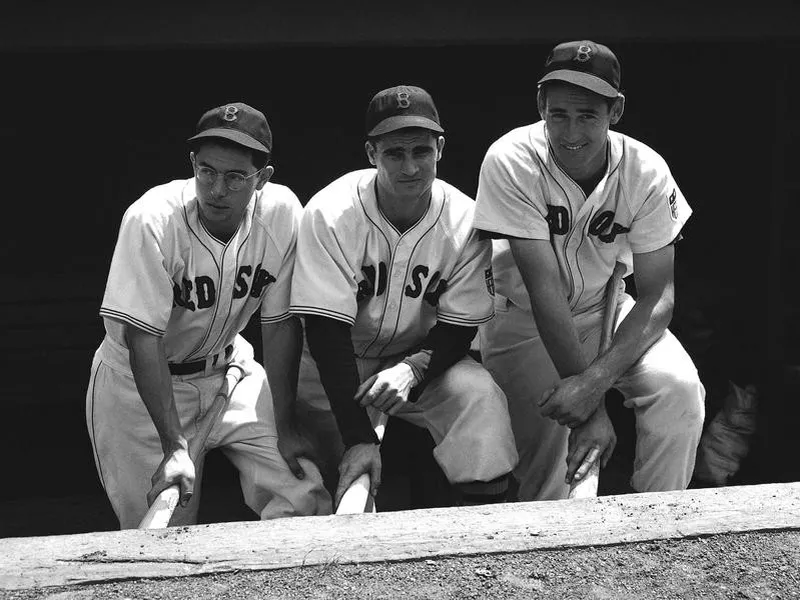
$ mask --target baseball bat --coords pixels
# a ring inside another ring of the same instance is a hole
[[[335,512],[336,515],[351,514],[358,514],[368,512],[375,512],[374,500],[370,494],[370,474],[364,473],[357,478],[348,488],[343,495]],[[376,425],[374,429],[379,441],[382,441],[388,417],[385,413],[379,411]]]
[[[193,463],[202,451],[211,431],[229,402],[230,396],[240,377],[241,370],[237,367],[228,368],[223,385],[217,393],[211,405],[199,422],[197,432],[189,442],[189,455]],[[174,484],[161,492],[154,501],[141,521],[138,527],[140,529],[158,529],[167,527],[179,500],[180,488],[179,484]]]
[[[605,352],[610,345],[613,335],[613,327],[615,319],[620,287],[619,282],[623,278],[626,268],[623,263],[616,262],[612,275],[607,284],[606,291],[606,305],[604,313],[598,354]],[[571,483],[568,499],[597,497],[600,465],[600,457],[598,456],[584,477]]]

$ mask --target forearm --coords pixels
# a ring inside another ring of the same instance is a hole
[[[589,365],[584,355],[577,330],[567,301],[561,289],[561,284],[559,280],[548,285],[539,282],[529,290],[533,314],[540,337],[560,377],[564,378],[584,372]]]
[[[613,341],[607,351],[599,354],[587,369],[590,376],[599,382],[599,386],[606,389],[611,388],[622,375],[661,337],[671,321],[673,305],[671,293],[665,295],[639,298],[631,310],[622,321],[614,334]]]
[[[472,340],[477,332],[477,328],[460,326],[443,323],[437,323],[429,332],[418,351],[406,357],[403,361],[411,366],[417,380],[415,390],[417,394],[429,382],[443,373],[467,354]]]
[[[519,270],[530,299],[534,319],[541,338],[561,378],[582,373],[588,365],[584,357],[577,330],[574,324],[555,256],[549,242],[542,240],[526,240],[514,238],[509,240],[512,253]]]
[[[308,315],[306,319],[306,336],[310,351],[316,363],[322,385],[328,398],[337,423],[344,446],[348,448],[359,443],[379,443],[365,409],[356,402],[355,398],[360,382],[349,326],[333,319]]]
[[[297,317],[293,316],[275,323],[261,325],[262,337],[263,361],[273,401],[276,426],[278,433],[293,428],[299,365],[302,348],[302,325]]]
[[[129,349],[130,364],[137,389],[157,430],[161,443],[165,455],[179,448],[188,449],[188,444],[183,433],[174,399],[171,379],[163,339],[128,325],[126,332],[126,338]]]

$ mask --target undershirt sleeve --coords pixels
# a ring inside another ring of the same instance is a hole
[[[331,405],[344,446],[348,448],[361,443],[380,443],[372,427],[365,408],[353,400],[360,383],[349,324],[333,318],[305,314],[305,328],[309,349],[317,365],[321,382]]]
[[[431,329],[417,352],[406,357],[402,360],[412,368],[419,382],[412,391],[411,401],[415,401],[430,381],[439,376],[467,354],[470,348],[470,344],[477,332],[477,327],[453,325],[449,323],[438,322],[435,326]]]

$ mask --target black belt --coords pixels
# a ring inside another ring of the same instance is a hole
[[[209,357],[194,361],[178,363],[169,363],[169,370],[172,375],[188,375],[204,371]],[[233,350],[233,345],[228,345],[223,351],[212,357],[211,366],[216,366],[219,360],[227,361]]]

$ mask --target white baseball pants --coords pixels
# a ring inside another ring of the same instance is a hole
[[[565,484],[568,428],[540,415],[537,403],[544,392],[555,385],[560,378],[539,335],[532,315],[498,295],[495,303],[496,317],[481,327],[480,338],[483,363],[506,394],[520,460],[514,473],[519,482],[519,500],[550,500],[567,498],[569,486]],[[624,405],[635,411],[636,431],[635,461],[630,485],[638,492],[685,489],[691,480],[705,413],[705,391],[692,360],[672,333],[667,331],[615,385],[625,398]],[[602,324],[603,306],[599,310],[574,317],[586,359],[593,360],[597,355]],[[623,294],[617,308],[615,328],[636,303],[629,295]]]
[[[511,472],[517,461],[517,452],[514,445],[505,396],[486,370],[470,357],[465,357],[428,385],[415,403],[409,403],[395,415],[418,426],[427,428],[435,442],[434,456],[450,483],[488,482]],[[321,383],[315,361],[305,344],[301,361],[298,390],[298,415],[302,423],[309,431],[327,484],[334,490],[338,477],[338,467],[344,450],[333,413]],[[361,382],[377,372],[397,364],[404,356],[378,359],[356,359]],[[371,417],[375,423],[375,410],[370,408]]]
[[[263,519],[326,514],[331,512],[331,499],[323,484],[319,471],[311,461],[300,459],[307,476],[302,480],[296,479],[277,450],[277,437],[272,400],[264,369],[253,358],[252,346],[240,336],[236,337],[234,353],[235,363],[244,363],[246,374],[231,393],[230,404],[210,433],[205,450],[219,447],[238,470],[245,503]],[[137,390],[128,362],[128,350],[106,337],[94,356],[86,403],[86,417],[97,469],[103,486],[123,529],[137,527],[147,510],[146,495],[152,486],[151,477],[164,457],[157,431]],[[174,397],[185,436],[190,439],[197,431],[197,421],[210,406],[223,381],[227,365],[223,364],[195,374],[172,377]],[[186,508],[177,507],[171,523],[175,525],[196,524],[205,451],[195,460],[196,479],[193,497]]]

